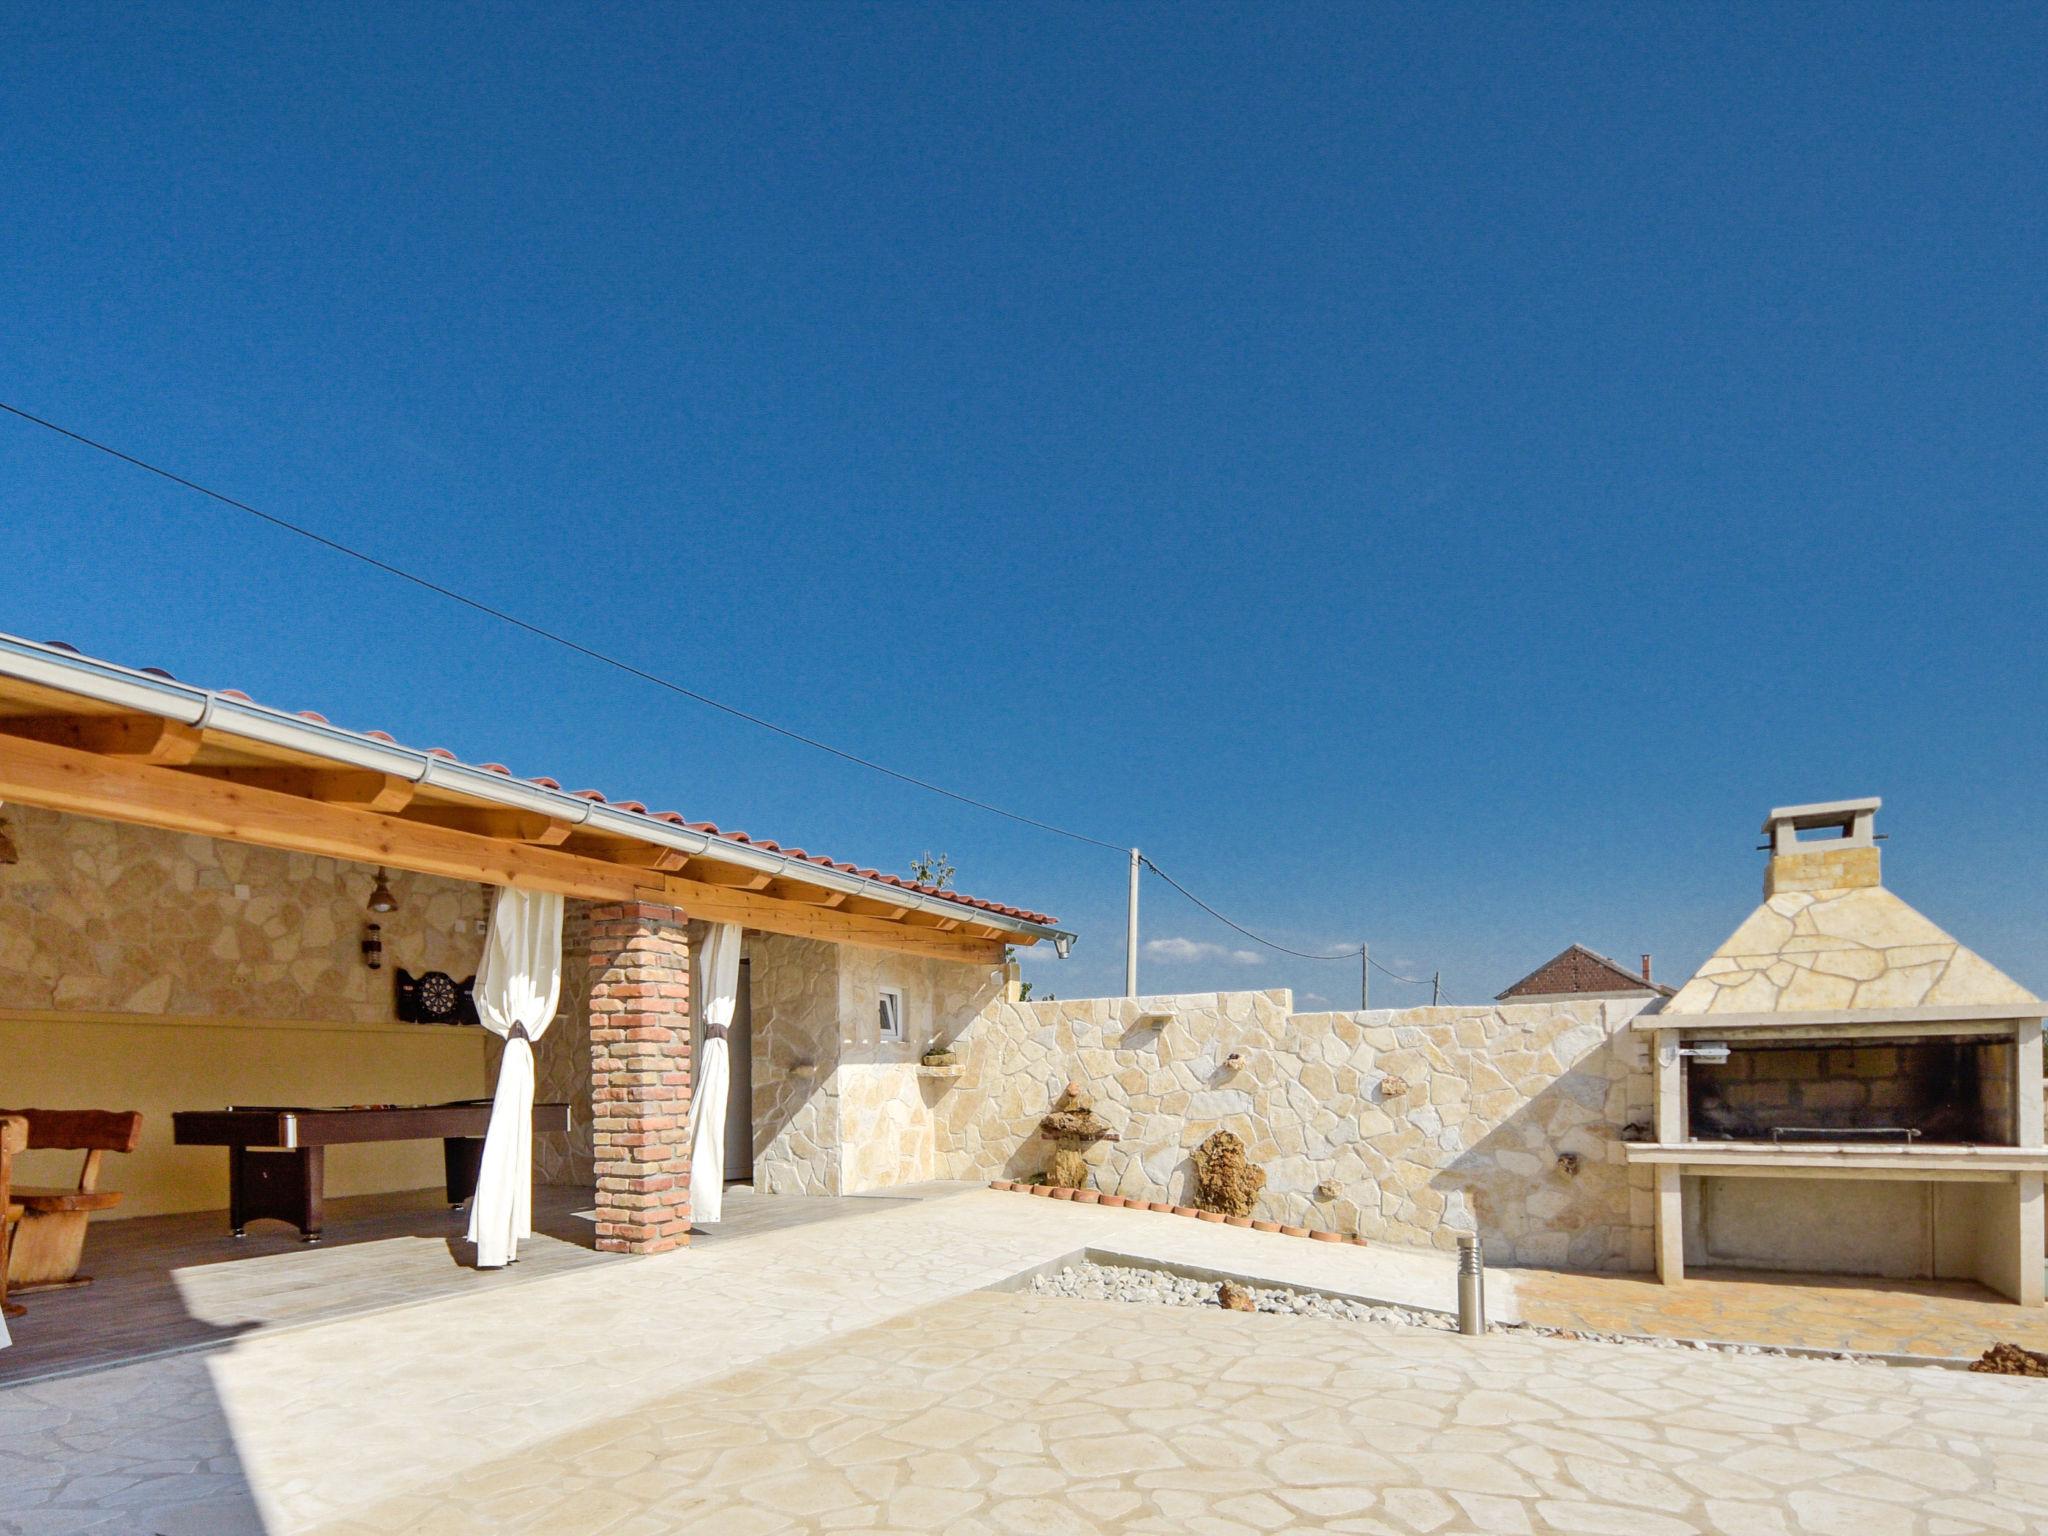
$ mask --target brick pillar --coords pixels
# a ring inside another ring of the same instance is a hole
[[[690,954],[682,910],[651,903],[597,904],[589,912],[589,945],[593,1136],[597,1193],[597,1246],[608,1252],[658,1253],[686,1244],[689,1226]]]

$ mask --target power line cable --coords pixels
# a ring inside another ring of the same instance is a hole
[[[321,533],[1,400],[0,411],[253,517],[265,523],[579,655],[783,737],[897,781],[1008,820],[1097,848],[1123,853],[1125,846],[1010,810],[888,766],[724,702],[346,544]],[[1247,938],[1277,952],[1315,962],[1356,958],[1364,947],[1318,955],[1279,944],[1237,923],[1189,891],[1148,857],[1140,855],[1142,863],[1201,910]],[[1394,981],[1417,986],[1431,983],[1399,974],[1366,954],[1367,963]]]
[[[323,547],[554,644],[773,733],[912,786],[1012,821],[1086,844],[1121,853],[1126,847],[1010,810],[885,765],[731,705],[319,533],[1,400],[1,411],[252,516]]]
[[[1364,953],[1368,964],[1394,980],[1409,985],[1431,985],[1432,981],[1403,976],[1372,959],[1363,945],[1328,954],[1301,951],[1272,941],[1233,920],[1194,894],[1155,863],[1150,857],[1140,854],[1140,862],[1176,891],[1206,913],[1248,939],[1281,953],[1311,961],[1334,961],[1354,959]]]

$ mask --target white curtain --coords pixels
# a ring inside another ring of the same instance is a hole
[[[532,1162],[532,1112],[535,1078],[532,1042],[542,1038],[553,1018],[560,993],[564,897],[555,893],[502,888],[496,893],[485,950],[475,985],[475,1001],[482,1024],[506,1041],[487,1132],[477,1186],[472,1199],[468,1234],[480,1268],[501,1267],[516,1260],[519,1240],[531,1236]]]
[[[729,1081],[729,1050],[726,1035],[735,1015],[742,936],[739,925],[713,924],[700,948],[697,996],[700,1000],[703,1036],[697,1061],[696,1084],[692,1100],[691,1207],[693,1224],[714,1224],[721,1219],[724,1176],[724,1140]]]

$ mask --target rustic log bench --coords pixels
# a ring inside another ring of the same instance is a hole
[[[11,1202],[12,1157],[27,1148],[28,1121],[21,1116],[0,1116],[0,1318],[22,1316],[25,1309],[8,1301],[8,1268],[11,1233],[23,1214],[23,1208]]]
[[[90,1283],[90,1277],[78,1274],[91,1213],[118,1205],[121,1194],[97,1188],[104,1153],[132,1153],[139,1139],[142,1116],[134,1111],[77,1110],[0,1109],[0,1117],[19,1117],[27,1122],[26,1150],[81,1151],[84,1155],[77,1184],[70,1188],[14,1187],[9,1198],[22,1212],[8,1247],[7,1268],[9,1285],[14,1294]]]

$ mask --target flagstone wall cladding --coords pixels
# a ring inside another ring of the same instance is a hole
[[[590,961],[591,903],[571,900],[565,904],[561,993],[555,1018],[535,1048],[536,1102],[560,1102],[569,1105],[569,1131],[548,1132],[534,1138],[535,1180],[541,1184],[589,1187],[596,1181],[592,1104],[593,1072],[589,1008],[593,971]],[[503,1043],[491,1036],[490,1081],[495,1084]]]
[[[1408,1245],[1454,1248],[1459,1232],[1480,1231],[1493,1261],[1585,1269],[1647,1269],[1653,1260],[1651,1175],[1626,1165],[1622,1128],[1651,1120],[1652,1086],[1646,1038],[1625,1028],[1643,1003],[1626,999],[1294,1015],[1288,991],[992,1004],[964,1033],[959,1044],[967,1072],[935,1116],[939,1176],[1029,1178],[1043,1171],[1050,1151],[1035,1127],[1065,1083],[1078,1082],[1122,1139],[1090,1150],[1094,1182],[1107,1192],[1187,1203],[1192,1187],[1191,1151],[1217,1128],[1236,1132],[1268,1176],[1258,1216]]]
[[[844,947],[839,986],[842,1026],[840,1085],[842,1192],[847,1194],[939,1178],[937,1120],[957,1081],[922,1072],[919,1061],[927,1051],[957,1039],[983,1010],[1002,995],[1004,975],[999,968],[966,965],[868,948]],[[884,986],[901,989],[904,1005],[904,1039],[890,1042],[879,1038],[879,994]]]
[[[748,938],[754,1065],[755,1169],[758,1186],[774,1194],[849,1194],[938,1177],[935,1113],[951,1083],[918,1070],[923,1052],[958,1035],[1002,990],[1001,970],[909,956],[885,950],[760,934]],[[905,999],[905,1038],[898,1043],[879,1039],[879,992],[885,986],[901,988]]]
[[[20,862],[0,869],[0,1009],[389,1024],[395,1021],[395,969],[442,970],[460,979],[473,974],[481,953],[485,896],[479,885],[393,870],[389,877],[399,908],[378,918],[386,953],[384,970],[369,970],[360,951],[373,872],[361,865],[21,807],[5,806]]]
[[[758,1187],[772,1194],[835,1195],[840,1194],[838,947],[822,941],[758,933],[746,938],[751,1010],[755,1179]]]
[[[1768,897],[1697,971],[1664,1009],[1672,1016],[1791,1011],[1833,1011],[1964,1005],[2011,1009],[2021,1017],[2041,1007],[2039,1000],[1885,888],[1870,884],[1842,889],[1782,889]],[[1772,868],[1813,862],[1813,855],[1775,859]],[[1845,850],[1868,856],[1871,880],[1875,878],[1875,849]]]
[[[686,1244],[690,1221],[688,1128],[691,1062],[690,945],[685,914],[672,907],[650,903],[593,904],[588,911],[587,957],[598,1248],[610,1252],[658,1253]]]

